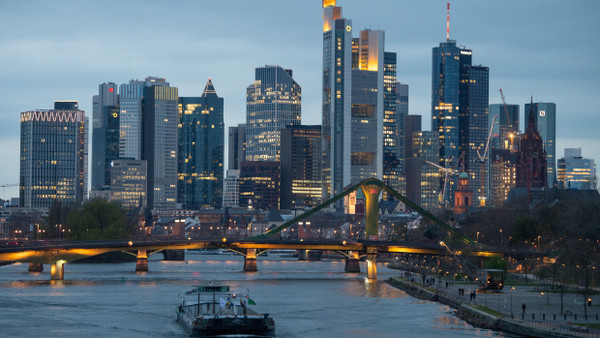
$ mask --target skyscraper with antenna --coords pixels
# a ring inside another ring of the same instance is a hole
[[[485,149],[488,127],[489,71],[487,67],[472,65],[472,50],[458,46],[455,40],[450,39],[450,3],[447,4],[446,40],[432,49],[432,131],[439,132],[439,164],[446,168],[459,169],[458,159],[461,153],[465,152],[464,167],[470,178],[468,188],[473,190],[475,199],[473,205],[484,205],[487,197],[487,190],[485,181],[486,173],[486,167],[477,154],[477,148]],[[454,190],[454,182],[450,183],[450,191]],[[447,194],[448,198],[452,201],[452,194]]]

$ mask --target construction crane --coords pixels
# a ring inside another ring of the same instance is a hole
[[[436,167],[441,170],[445,172],[444,184],[442,185],[442,189],[440,192],[439,197],[439,201],[440,205],[445,205],[446,201],[446,196],[448,188],[449,176],[452,175],[457,175],[460,173],[459,172],[452,169],[446,168],[439,165],[430,161],[425,160],[425,162]]]
[[[503,104],[504,110],[506,117],[507,125],[511,125],[512,124],[505,99],[505,97],[503,93],[502,88],[499,88],[499,92],[500,92]]]
[[[490,126],[485,148],[484,153],[485,154],[481,155],[479,150],[480,148],[477,149],[477,154],[481,162],[485,162],[485,160],[488,154],[490,141],[496,120],[498,116],[494,115]]]
[[[499,88],[499,91],[501,95],[503,106],[506,118],[506,124],[512,128],[512,123],[508,110],[507,105],[504,94],[503,93],[502,88]],[[511,151],[513,146],[512,141],[512,136],[511,139],[510,149]]]

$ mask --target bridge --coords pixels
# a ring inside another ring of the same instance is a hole
[[[59,242],[37,245],[0,248],[0,262],[27,262],[37,264],[51,264],[51,280],[64,280],[64,263],[109,252],[122,251],[136,256],[136,271],[148,271],[148,256],[157,252],[170,249],[226,249],[244,256],[244,271],[257,271],[256,261],[258,256],[272,249],[325,250],[338,252],[346,258],[345,272],[360,272],[359,259],[366,258],[367,265],[367,278],[376,280],[377,272],[376,266],[378,253],[393,253],[437,255],[471,256],[483,258],[496,256],[500,257],[513,254],[515,252],[489,247],[483,247],[416,204],[395,191],[379,179],[371,178],[362,181],[320,205],[287,222],[260,235],[241,239],[229,240],[225,238],[205,240],[162,239],[158,240],[110,240]],[[300,240],[285,240],[273,236],[303,220],[359,189],[363,191],[366,201],[366,240],[334,240],[328,239]],[[399,241],[382,241],[378,239],[378,199],[382,190],[393,196],[449,233],[449,242],[430,243]],[[526,255],[540,256],[541,252],[531,252]]]

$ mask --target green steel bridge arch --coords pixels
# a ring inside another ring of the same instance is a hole
[[[264,234],[248,237],[248,239],[265,239],[282,231],[307,218],[361,188],[366,198],[366,235],[367,239],[378,236],[378,201],[381,190],[385,191],[418,213],[446,231],[452,236],[468,246],[474,246],[475,242],[467,236],[446,223],[428,211],[399,193],[379,179],[375,178],[368,178],[348,188],[344,191],[315,207],[275,228],[268,230]]]

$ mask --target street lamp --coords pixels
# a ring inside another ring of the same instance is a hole
[[[517,289],[513,286],[512,286],[510,290],[510,302],[511,314],[511,318],[515,317],[514,316],[513,313],[513,309],[512,296],[513,290]]]
[[[476,242],[478,242],[479,234],[481,232],[478,231],[476,235]]]
[[[538,249],[542,249],[540,247],[540,240],[541,236],[539,234],[537,239],[538,241]]]
[[[499,233],[500,233],[501,245],[500,247],[502,248],[503,246],[503,235],[502,237],[503,230],[501,229],[500,228]]]

